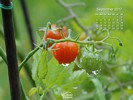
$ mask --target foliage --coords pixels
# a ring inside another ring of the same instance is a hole
[[[62,41],[72,41],[78,43],[80,51],[78,56],[76,60],[68,65],[60,64],[58,62],[53,56],[52,51],[48,49],[45,49],[39,46],[35,47],[38,48],[36,52],[32,52],[32,60],[27,60],[22,67],[29,67],[32,71],[32,77],[35,83],[35,86],[32,86],[28,77],[25,70],[22,68],[20,72],[20,76],[28,99],[31,100],[63,100],[63,94],[67,93],[73,96],[69,100],[120,100],[118,99],[127,100],[132,100],[133,96],[133,80],[132,82],[133,74],[133,57],[132,46],[133,40],[132,15],[133,17],[132,10],[132,0],[122,0],[120,4],[119,1],[113,0],[107,1],[101,0],[97,1],[91,0],[84,0],[86,6],[82,7],[83,5],[72,7],[72,12],[67,10],[69,7],[64,8],[58,5],[61,3],[54,1],[62,1],[60,0],[55,0],[51,1],[47,0],[45,2],[42,0],[34,1],[27,1],[28,7],[29,9],[34,32],[41,26],[45,26],[46,22],[50,21],[59,25],[65,25],[72,30],[71,39],[65,39]],[[122,6],[125,11],[127,7],[129,9],[124,12],[126,25],[125,24],[124,30],[120,31],[118,30],[110,31],[109,37],[117,37],[123,42],[123,47],[119,46],[117,39],[112,39],[110,38],[106,39],[108,36],[106,31],[96,30],[96,26],[94,25],[95,19],[95,7],[120,7]],[[25,56],[27,57],[29,51],[31,51],[29,40],[26,29],[20,6],[19,1],[14,1],[14,20],[16,21],[15,25],[17,49],[18,51],[18,60],[20,65]],[[0,95],[2,100],[9,100],[9,90],[8,81],[4,81],[8,79],[6,65],[0,57],[0,71],[1,69],[0,78]],[[0,24],[0,47],[2,51],[0,55],[3,57],[4,52],[1,48],[4,48],[3,30],[1,30],[1,23]],[[34,34],[36,38],[38,44],[42,43],[42,40],[44,32],[38,32]],[[72,4],[82,0],[74,0],[70,1],[64,0],[66,4]],[[79,33],[80,35],[79,40],[75,41],[75,37],[78,37]],[[87,43],[83,43],[85,39],[87,39]],[[51,42],[62,42],[55,40]],[[100,43],[94,42],[95,41],[100,41]],[[66,20],[63,23],[62,20]],[[0,18],[0,23],[2,21]]]

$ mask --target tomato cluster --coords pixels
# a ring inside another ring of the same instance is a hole
[[[78,45],[76,43],[72,42],[63,42],[59,43],[56,43],[53,48],[54,49],[53,53],[54,57],[58,60],[59,64],[68,64],[74,61],[78,54]],[[58,40],[63,38],[62,35],[63,33],[64,37],[67,37],[68,33],[68,30],[66,26],[65,25],[62,29],[58,29],[58,27],[57,27],[54,25],[53,25],[51,30],[48,31],[45,39],[46,41],[49,37],[50,39],[54,39]],[[53,44],[48,45],[50,46]]]

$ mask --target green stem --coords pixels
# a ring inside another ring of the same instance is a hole
[[[51,24],[52,23],[48,22],[46,28],[46,30],[44,34],[43,39],[45,40],[48,30],[51,29]]]
[[[6,64],[7,64],[6,54],[2,48],[0,46],[0,55]]]
[[[4,34],[0,26],[0,34],[2,37],[3,38],[4,38]]]
[[[54,43],[67,42],[73,42],[81,44],[104,44],[112,47],[112,45],[101,40],[102,41],[93,41],[95,40],[89,41],[78,41],[74,39],[68,38],[58,40],[52,39],[49,38],[46,43],[46,47],[47,47],[49,43]],[[39,50],[39,48],[43,46],[43,42],[41,45],[37,47],[33,50],[30,52],[29,53],[19,66],[19,72],[21,69],[26,63],[30,58],[31,57],[33,56],[35,52]]]
[[[53,39],[50,39],[46,40],[50,42],[48,43],[54,43],[67,42],[73,42],[81,44],[94,44],[92,43],[101,44],[105,44],[105,42],[101,41],[75,41],[75,39],[66,38],[64,39],[57,40]]]
[[[23,100],[27,100],[26,97],[26,96],[23,86],[21,79],[20,78],[21,87],[22,99]]]
[[[35,84],[35,83],[32,78],[31,73],[30,66],[28,62],[27,64],[25,64],[24,70],[25,70],[27,77],[28,75],[28,79],[34,88]],[[22,52],[18,52],[19,57],[20,61],[23,61],[24,57],[24,54]]]
[[[3,49],[0,47],[0,55],[6,64],[7,64],[6,55]],[[21,86],[22,98],[23,100],[27,100],[26,97],[23,86],[21,80],[20,81]]]
[[[21,69],[26,63],[34,54],[36,52],[40,49],[39,48],[43,46],[43,44],[41,44],[41,45],[35,48],[35,49],[28,53],[28,55],[26,57],[19,66],[19,72]]]

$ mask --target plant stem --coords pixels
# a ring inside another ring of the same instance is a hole
[[[35,48],[35,49],[28,53],[28,55],[26,57],[19,66],[19,72],[21,69],[26,63],[35,53],[36,52],[40,49],[39,48],[43,46],[43,44],[41,44],[41,45]]]
[[[53,39],[50,39],[46,40],[50,42],[48,43],[54,43],[67,42],[73,42],[81,44],[95,44],[93,43],[98,44],[105,44],[110,45],[102,41],[76,41],[75,39],[67,38],[66,38],[64,39],[57,40]]]
[[[111,76],[115,81],[117,85],[118,85],[121,90],[123,94],[124,97],[125,95],[126,99],[128,99],[128,97],[125,91],[124,92],[124,88],[123,88],[121,83],[114,74],[111,69],[109,65],[105,62],[104,63],[108,70]]]
[[[11,96],[11,100],[20,100],[22,99],[21,94],[20,80],[19,77],[18,65],[16,51],[16,47],[14,35],[14,30],[12,18],[12,14],[11,10],[6,10],[2,9],[2,15],[3,21],[4,33],[5,39],[6,51],[8,66],[8,72],[9,78],[10,88]],[[6,6],[10,6],[10,0],[0,0],[2,1],[2,5],[3,4]]]
[[[21,40],[20,37],[19,30],[18,29],[18,25],[16,17],[15,10],[13,10],[13,19],[14,17],[13,22],[14,20],[15,33],[16,33],[15,36],[17,40],[15,41],[21,42],[23,42],[19,40]],[[27,64],[26,64],[24,69],[26,73],[26,75],[27,75],[29,80],[33,87],[35,86],[35,84],[32,78],[31,73],[30,66]],[[21,43],[18,43],[17,48],[18,46],[18,56],[21,62],[22,60],[23,62],[24,57],[24,53],[22,51],[23,47],[22,49]]]
[[[21,79],[20,81],[21,87],[22,96],[22,100],[26,100],[26,96],[24,90]],[[0,56],[1,56],[6,64],[7,64],[6,55],[2,48],[0,46],[0,54],[1,54],[1,50],[3,54],[1,55]],[[4,60],[4,59],[5,59],[6,60]]]
[[[3,38],[4,38],[4,34],[0,26],[0,34],[2,37]]]
[[[29,80],[32,86],[35,87],[35,82],[33,81],[31,71],[28,63],[26,63],[24,69]],[[23,61],[24,57],[24,56],[21,52],[19,53],[18,53],[20,61]]]
[[[32,48],[33,50],[35,47],[34,45],[35,41],[33,33],[32,27],[29,16],[26,4],[26,1],[24,0],[20,0],[23,11],[25,19],[25,20],[27,27],[27,28],[29,35]]]
[[[81,3],[70,4],[66,4],[63,0],[55,0],[63,7],[64,7],[69,14],[69,16],[68,17],[63,19],[63,21],[65,21],[69,19],[73,19],[78,26],[87,34],[90,36],[90,34],[88,28],[87,28],[82,24],[77,16],[73,11],[71,7],[78,6],[82,6],[85,4]]]
[[[26,97],[26,96],[23,86],[22,81],[20,79],[21,86],[22,98],[22,100],[27,100]]]

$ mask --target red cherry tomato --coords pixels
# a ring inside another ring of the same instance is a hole
[[[76,43],[70,42],[63,42],[55,44],[55,46],[53,48],[56,50],[54,51],[53,52],[54,57],[58,60],[59,64],[68,64],[74,61],[78,54],[78,45]]]
[[[52,30],[50,30],[48,31],[46,37],[46,41],[49,37],[50,39],[54,39],[58,40],[63,38],[61,34],[61,32],[63,33],[66,38],[68,34],[67,29],[68,31],[67,27],[64,26],[62,29],[63,30],[59,29],[57,29],[59,28],[55,26],[57,25],[52,25]]]

